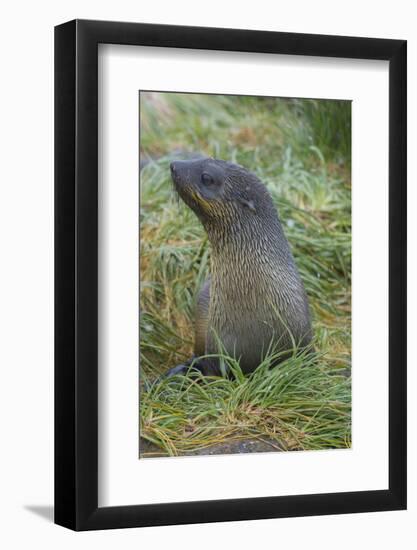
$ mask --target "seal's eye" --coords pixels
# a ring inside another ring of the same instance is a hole
[[[202,173],[201,178],[202,183],[206,186],[210,186],[214,184],[214,179],[207,173]]]

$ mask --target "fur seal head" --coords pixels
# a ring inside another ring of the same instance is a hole
[[[206,228],[214,223],[221,221],[224,227],[239,221],[242,224],[248,223],[252,224],[254,217],[261,215],[263,219],[276,216],[271,197],[264,184],[253,174],[241,166],[226,161],[210,158],[202,158],[196,160],[174,161],[170,166],[172,179],[176,190],[182,199],[195,213]]]

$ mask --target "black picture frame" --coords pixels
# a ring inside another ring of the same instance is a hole
[[[55,523],[76,530],[86,530],[269,518],[395,510],[406,509],[406,41],[212,28],[206,28],[79,20],[74,20],[55,27]],[[98,508],[98,352],[97,347],[98,325],[98,81],[98,43],[151,46],[379,60],[389,60],[389,489],[328,494],[315,494]]]

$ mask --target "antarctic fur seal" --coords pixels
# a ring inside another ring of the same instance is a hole
[[[269,191],[259,178],[241,166],[221,160],[210,158],[201,158],[192,160],[175,161],[170,164],[171,175],[175,189],[181,198],[197,216],[206,230],[211,247],[211,274],[201,289],[197,302],[195,324],[195,341],[194,358],[169,370],[167,376],[186,373],[191,366],[205,375],[219,375],[219,358],[204,355],[218,354],[221,349],[238,359],[243,373],[250,373],[260,364],[266,353],[272,349],[275,353],[292,349],[296,346],[305,347],[310,345],[312,337],[309,307],[304,287]]]

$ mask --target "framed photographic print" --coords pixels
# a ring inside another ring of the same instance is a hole
[[[55,28],[55,256],[56,260],[55,401],[55,522],[75,530],[83,530],[405,509],[406,503],[406,41],[77,20]]]

